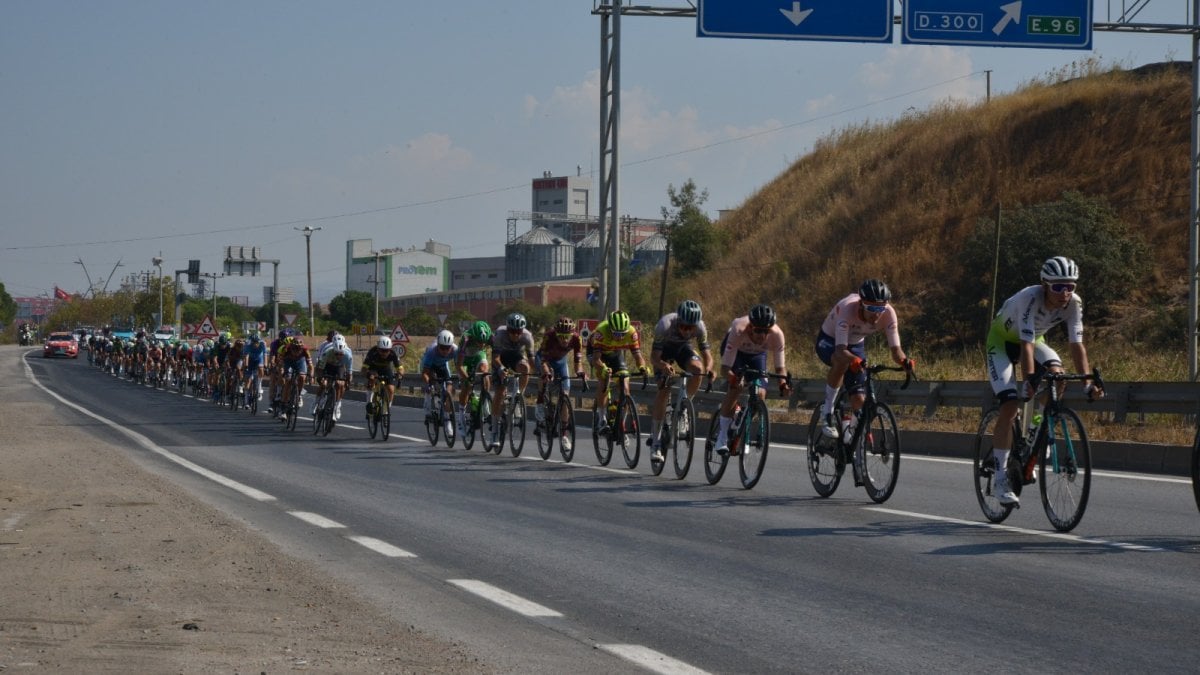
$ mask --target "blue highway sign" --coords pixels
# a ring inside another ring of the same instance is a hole
[[[1092,49],[1092,0],[906,0],[903,11],[902,42],[909,44],[945,44],[977,46],[1076,49]]]
[[[704,37],[746,38],[870,42],[892,42],[893,26],[893,0],[731,0],[699,0],[697,11],[697,36]]]

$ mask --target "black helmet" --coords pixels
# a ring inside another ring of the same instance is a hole
[[[774,326],[776,322],[776,313],[771,307],[765,304],[758,304],[751,308],[749,312],[749,320],[752,325],[759,328],[768,328]]]
[[[869,279],[864,281],[859,290],[859,295],[862,300],[873,303],[886,303],[891,301],[891,293],[888,287],[883,281],[876,279]]]
[[[679,305],[676,312],[678,320],[684,324],[695,325],[701,321],[702,315],[702,311],[700,306],[695,300],[684,300]]]
[[[514,332],[519,332],[525,329],[527,325],[526,317],[520,313],[512,313],[507,317],[506,324],[509,331]]]

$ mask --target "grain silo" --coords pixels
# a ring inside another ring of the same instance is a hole
[[[573,276],[575,272],[575,248],[568,242],[545,228],[536,227],[507,245],[505,249],[505,262],[506,278],[510,283],[524,281],[540,281]]]

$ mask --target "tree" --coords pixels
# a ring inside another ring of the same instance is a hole
[[[1080,269],[1080,294],[1086,299],[1086,322],[1103,323],[1112,313],[1113,306],[1122,300],[1130,288],[1145,280],[1147,248],[1138,233],[1118,219],[1116,212],[1102,199],[1067,191],[1059,201],[1006,210],[1001,213],[999,246],[996,239],[996,220],[981,219],[955,255],[960,278],[944,280],[922,304],[922,314],[915,323],[929,337],[963,342],[982,341],[991,318],[1005,299],[1022,288],[1039,283],[1040,268],[1045,259],[1059,255],[1075,259]],[[996,307],[990,307],[993,267],[998,266],[996,289]]]
[[[726,234],[716,227],[700,207],[708,198],[707,190],[698,191],[693,179],[689,179],[677,190],[670,184],[667,191],[672,209],[662,207],[662,218],[668,221],[668,239],[672,258],[674,262],[674,275],[678,278],[687,278],[708,270],[718,258],[726,243]]]
[[[331,300],[329,308],[331,317],[340,325],[347,326],[357,323],[369,322],[374,317],[374,298],[369,292],[354,290],[347,290]]]
[[[411,307],[404,317],[403,324],[407,332],[411,335],[434,335],[441,329],[435,317],[422,307]]]
[[[8,325],[12,322],[16,315],[18,308],[15,302],[6,290],[4,284],[0,281],[0,324]]]

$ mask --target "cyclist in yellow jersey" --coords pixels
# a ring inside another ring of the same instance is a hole
[[[600,323],[590,336],[586,349],[588,360],[598,381],[598,391],[596,397],[596,411],[599,418],[593,422],[601,429],[607,427],[606,415],[608,396],[608,385],[611,372],[626,369],[622,352],[629,350],[637,365],[637,373],[648,374],[648,368],[641,350],[639,334],[633,328],[628,314],[620,309],[609,314],[606,320]],[[628,395],[629,383],[625,381],[625,391]]]

